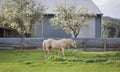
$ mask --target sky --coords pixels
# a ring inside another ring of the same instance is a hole
[[[101,11],[103,14],[103,16],[109,16],[115,18],[119,18],[120,20],[120,0],[93,0],[93,1]]]

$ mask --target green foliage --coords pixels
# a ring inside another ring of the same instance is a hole
[[[82,27],[84,27],[88,25],[88,18],[92,16],[95,16],[95,14],[91,13],[89,13],[87,9],[84,7],[80,7],[80,9],[79,9],[74,5],[69,5],[58,3],[60,4],[57,4],[55,11],[55,16],[50,20],[52,24],[52,26],[59,28],[61,28],[67,32],[68,33],[73,33],[75,37],[75,39],[78,35],[81,28]]]
[[[24,34],[28,34],[31,33],[32,27],[35,23],[40,23],[42,21],[44,10],[45,12],[45,6],[41,4],[42,3],[36,4],[37,3],[33,0],[5,0],[2,2],[1,13],[0,11],[0,16],[2,19],[0,20],[0,24],[4,26],[5,26],[19,30],[17,31],[20,32],[24,32]]]
[[[104,28],[103,33],[103,37],[106,38],[119,38],[120,36],[120,20],[118,19],[108,17],[104,17],[103,20],[103,26]]]
[[[75,50],[76,51],[72,50],[66,50],[68,51],[64,53],[66,53],[66,56],[64,56],[52,55],[46,59],[49,59],[47,60],[56,61],[62,61],[75,62],[84,62],[88,63],[99,62],[106,62],[110,60],[120,60],[120,52],[106,52],[102,53],[98,52],[99,53],[93,52],[89,52],[91,53],[79,51]]]
[[[120,60],[108,60],[107,59],[106,64],[119,64],[120,63]],[[120,65],[119,65],[119,66],[120,66]]]

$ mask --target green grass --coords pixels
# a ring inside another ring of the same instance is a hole
[[[65,50],[65,57],[61,56],[58,56],[56,51],[55,50],[53,51],[52,52],[51,56],[47,58],[44,58],[44,54],[42,50],[0,50],[0,72],[120,72],[120,53],[119,51],[101,52],[88,52],[73,50]]]

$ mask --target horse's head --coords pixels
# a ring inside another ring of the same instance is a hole
[[[77,48],[76,41],[75,40],[71,40],[71,45],[75,48]]]

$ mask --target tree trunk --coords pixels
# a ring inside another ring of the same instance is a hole
[[[73,32],[74,38],[77,38],[77,34],[76,36],[75,32]]]
[[[32,37],[31,36],[31,33],[25,33],[25,37],[28,38]]]
[[[73,33],[75,38],[77,38],[77,37],[79,33],[78,33],[74,31]]]

